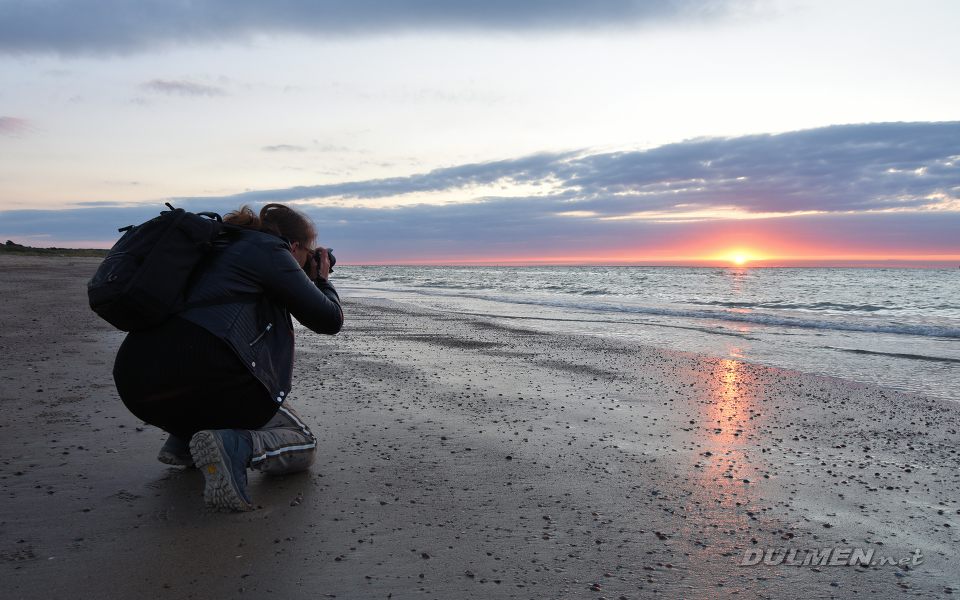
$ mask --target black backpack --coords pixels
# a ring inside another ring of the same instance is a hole
[[[98,315],[119,329],[125,331],[144,329],[160,323],[169,315],[194,306],[184,304],[184,292],[190,274],[224,227],[232,227],[224,224],[218,214],[209,212],[191,213],[166,203],[170,210],[142,224],[119,229],[124,234],[112,248],[87,286],[89,305]],[[220,299],[217,303],[232,300]]]

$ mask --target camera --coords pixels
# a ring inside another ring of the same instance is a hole
[[[330,272],[333,272],[333,268],[336,263],[336,259],[332,252],[332,248],[326,248],[330,265]],[[311,251],[311,255],[319,267],[321,260],[321,258],[317,250]],[[303,268],[307,269],[309,264],[309,260]]]

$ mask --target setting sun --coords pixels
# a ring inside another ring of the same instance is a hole
[[[743,265],[749,262],[759,260],[763,260],[768,257],[763,254],[750,250],[742,248],[736,248],[730,250],[718,252],[711,257],[713,260],[726,261],[732,262],[736,265]]]

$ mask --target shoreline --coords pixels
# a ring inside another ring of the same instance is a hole
[[[311,426],[320,443],[318,462],[306,473],[279,479],[252,474],[249,486],[257,511],[218,515],[203,510],[201,474],[155,461],[164,434],[127,414],[111,384],[112,356],[123,337],[86,308],[85,284],[98,261],[94,259],[0,259],[0,278],[5,288],[0,315],[0,454],[0,486],[9,506],[0,525],[0,580],[12,598],[164,596],[277,595],[281,597],[567,598],[726,597],[733,593],[779,597],[894,596],[905,592],[943,598],[958,590],[954,570],[960,515],[957,446],[960,407],[954,403],[735,361],[588,338],[503,327],[490,321],[381,302],[345,298],[346,327],[338,337],[323,337],[299,329],[292,404]],[[749,551],[855,548],[897,558],[925,555],[920,565],[860,567],[767,565],[737,566]]]
[[[622,269],[484,269],[477,271],[438,268],[392,269],[375,267],[343,271],[342,295],[382,299],[473,316],[489,315],[502,324],[565,334],[595,335],[637,344],[737,360],[874,385],[908,393],[960,402],[960,391],[950,383],[960,375],[960,322],[955,303],[948,300],[960,293],[957,277],[933,278],[920,275],[863,274],[852,276],[837,268],[824,273],[762,274],[757,270],[723,272],[716,270],[678,269],[671,275],[645,270],[634,274]],[[923,298],[943,297],[926,303]]]

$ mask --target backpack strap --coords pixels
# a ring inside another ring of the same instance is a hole
[[[250,303],[259,301],[263,294],[259,293],[246,293],[195,301],[176,306],[170,313],[173,314],[183,312],[191,309],[224,304],[237,303]],[[221,224],[220,231],[241,231],[246,229],[238,226],[223,222],[219,214],[211,212],[199,212],[198,215],[205,216],[220,223]]]

